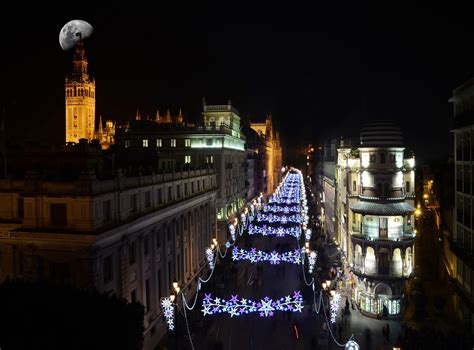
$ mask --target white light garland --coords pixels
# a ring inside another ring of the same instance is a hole
[[[211,269],[214,269],[215,264],[214,257],[214,253],[212,248],[208,247],[205,252],[206,254],[206,258],[208,262]]]
[[[262,262],[267,261],[275,265],[281,262],[286,262],[296,264],[300,264],[301,258],[301,254],[299,249],[283,253],[279,253],[275,251],[269,253],[253,248],[250,251],[234,247],[232,253],[232,258],[234,261],[243,260],[248,260],[253,263]]]
[[[317,256],[317,252],[315,251],[311,251],[309,254],[308,258],[309,268],[309,273],[311,274],[313,272],[315,264],[316,264]]]
[[[166,322],[168,326],[168,329],[172,331],[175,327],[174,320],[174,304],[170,297],[164,297],[166,298],[162,298],[161,305]]]
[[[335,323],[336,321],[337,314],[339,309],[339,304],[341,297],[339,293],[340,292],[336,292],[332,298],[330,302],[331,316],[331,323]]]

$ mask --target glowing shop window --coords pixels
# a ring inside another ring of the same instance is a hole
[[[172,147],[176,147],[176,139],[171,139],[170,142],[170,146]]]
[[[185,139],[185,147],[191,147],[191,140],[189,139]]]
[[[156,147],[162,147],[162,139],[157,139],[156,142]]]
[[[143,147],[148,147],[148,139],[143,139],[142,141]]]
[[[191,157],[192,156],[189,155],[185,156],[185,163],[189,163],[187,164],[191,163]]]

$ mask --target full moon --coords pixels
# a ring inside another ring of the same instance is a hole
[[[59,41],[60,45],[63,50],[69,50],[74,47],[79,39],[79,37],[75,35],[80,32],[83,38],[90,37],[93,31],[93,27],[87,22],[82,20],[72,20],[63,26],[60,32],[59,37]]]

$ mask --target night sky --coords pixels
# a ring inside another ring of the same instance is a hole
[[[448,101],[453,89],[471,76],[474,64],[472,23],[468,9],[435,7],[431,2],[429,7],[396,7],[396,1],[379,8],[358,2],[356,7],[309,5],[298,5],[294,2],[245,5],[241,2],[217,7],[205,3],[191,6],[183,2],[172,5],[155,2],[156,7],[133,6],[133,2],[126,7],[86,10],[87,3],[79,3],[75,9],[59,11],[45,8],[31,9],[28,16],[20,9],[14,10],[2,21],[2,105],[5,105],[9,142],[62,142],[64,138],[64,78],[71,70],[72,51],[62,51],[58,41],[59,30],[69,20],[82,19],[94,25],[94,33],[86,42],[90,70],[97,83],[96,115],[114,119],[121,123],[133,117],[137,108],[145,115],[154,116],[158,107],[163,114],[168,107],[174,115],[180,106],[186,118],[193,120],[200,116],[202,97],[210,104],[224,104],[230,99],[243,115],[259,120],[271,112],[287,154],[307,142],[320,143],[325,137],[357,134],[366,120],[389,118],[398,122],[403,129],[407,144],[421,160],[447,156],[451,150],[449,128],[452,106]]]

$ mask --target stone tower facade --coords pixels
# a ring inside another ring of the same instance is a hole
[[[73,71],[71,75],[66,77],[65,86],[65,93],[66,121],[65,125],[66,129],[65,138],[66,142],[73,142],[78,143],[80,138],[84,138],[90,141],[94,138],[95,122],[95,97],[96,91],[95,80],[89,77],[87,68],[88,62],[84,48],[84,44],[81,38],[76,45],[73,63]]]

